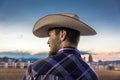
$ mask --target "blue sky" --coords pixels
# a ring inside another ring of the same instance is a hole
[[[36,21],[43,16],[54,13],[61,13],[68,12],[75,13],[79,16],[82,21],[91,26],[97,31],[97,35],[93,36],[81,37],[80,44],[79,42],[78,49],[81,50],[85,50],[97,52],[113,52],[119,52],[120,50],[120,42],[119,44],[120,38],[120,0],[0,0],[0,52],[5,51],[27,51],[33,53],[35,53],[45,51],[49,51],[49,48],[47,44],[47,39],[49,38],[39,38],[35,37],[32,33],[32,29]]]

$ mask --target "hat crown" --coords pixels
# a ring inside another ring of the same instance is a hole
[[[62,13],[59,15],[63,15],[71,17],[79,20],[79,16],[75,14],[71,13]]]
[[[80,20],[79,21],[79,16],[73,13],[60,13],[56,14],[50,14],[46,16],[43,17],[37,21],[33,29],[33,34],[39,37],[48,37],[48,31],[50,28],[61,27],[69,28],[75,30],[79,31],[81,33],[79,34],[83,36],[87,35],[85,36],[90,35],[95,35],[96,33],[97,32],[93,29],[91,27]]]

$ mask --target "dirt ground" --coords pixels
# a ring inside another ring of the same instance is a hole
[[[26,70],[27,69],[14,69],[10,68],[12,69],[8,68],[7,69],[1,68],[0,71],[0,80],[21,80]],[[97,76],[101,79],[99,80],[120,80],[120,71],[108,70],[95,70],[95,72],[99,75]]]

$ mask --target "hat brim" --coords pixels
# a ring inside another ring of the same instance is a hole
[[[88,25],[77,19],[73,18],[69,16],[61,15],[55,14],[57,15],[53,14],[55,15],[49,15],[44,17],[37,21],[35,25],[34,26],[33,30],[33,34],[38,37],[48,37],[48,30],[52,28],[59,27],[61,27],[73,29],[79,31],[81,36],[85,36],[94,35],[96,34],[96,31]]]

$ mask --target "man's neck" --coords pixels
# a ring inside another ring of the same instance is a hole
[[[63,42],[62,44],[61,42],[60,48],[77,48],[77,46],[73,44],[72,44],[69,42]]]

